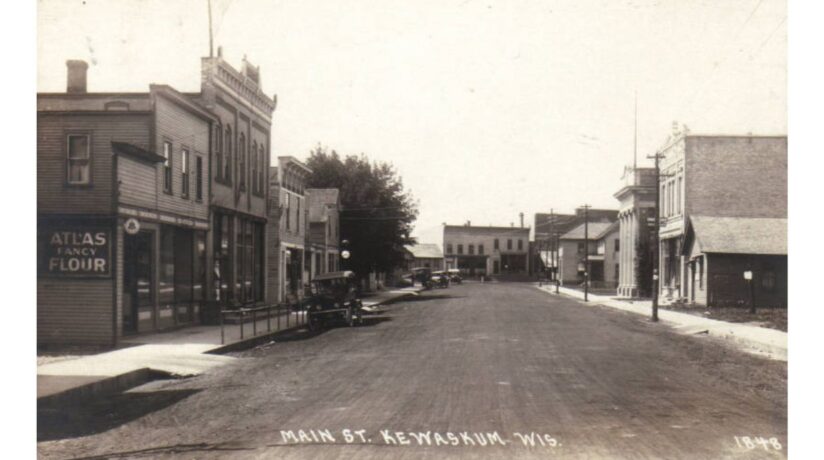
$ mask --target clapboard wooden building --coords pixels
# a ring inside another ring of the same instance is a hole
[[[147,93],[90,93],[86,91],[86,62],[68,61],[68,84],[66,93],[38,93],[37,104],[38,305],[38,343],[71,343],[116,344],[122,335],[196,323],[206,294],[208,266],[206,248],[209,225],[209,180],[210,130],[216,122],[214,115],[171,87],[151,84]]]
[[[267,179],[271,118],[275,100],[262,94],[259,84],[259,70],[244,60],[242,71],[236,71],[219,56],[202,60],[202,87],[199,93],[181,93],[166,85],[151,85],[146,93],[89,93],[86,87],[87,64],[82,61],[67,61],[67,92],[38,94],[37,162],[38,242],[38,344],[115,344],[126,335],[194,324],[212,318],[216,310],[263,302],[266,291],[266,261]]]

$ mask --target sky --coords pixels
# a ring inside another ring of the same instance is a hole
[[[414,234],[423,242],[441,243],[442,224],[517,225],[521,211],[530,227],[535,212],[571,212],[580,205],[617,209],[615,197],[624,166],[632,164],[635,151],[640,167],[667,138],[674,120],[701,134],[787,134],[787,50],[786,1],[780,0],[620,0],[514,1],[439,0],[313,1],[212,0],[214,40],[228,62],[238,68],[244,55],[261,69],[263,91],[278,98],[272,129],[271,155],[304,158],[318,143],[342,154],[366,154],[370,159],[392,163],[419,204],[419,215]],[[166,83],[182,91],[199,91],[201,58],[209,52],[207,0],[42,0],[38,2],[37,91],[65,91],[67,58],[89,61],[89,91],[147,91],[149,83]]]

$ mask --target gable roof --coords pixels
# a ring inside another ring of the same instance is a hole
[[[600,239],[611,231],[616,222],[591,222],[588,224],[587,235],[587,240],[594,241]],[[571,240],[584,240],[585,231],[585,224],[582,224],[572,230],[561,236],[560,239]]]
[[[416,244],[414,245],[405,245],[405,249],[406,249],[416,258],[444,258],[443,253],[440,247],[436,244]]]
[[[709,253],[751,254],[772,255],[787,255],[787,218],[781,218],[712,217],[695,215],[690,217],[690,223],[693,234],[700,246],[702,252]]]

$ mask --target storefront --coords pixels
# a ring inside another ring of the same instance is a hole
[[[242,215],[237,215],[225,210],[214,212],[214,235],[212,239],[214,259],[214,274],[213,289],[215,293],[215,299],[221,305],[228,307],[235,307],[264,301],[265,292],[264,279],[265,235],[265,223],[260,219]]]

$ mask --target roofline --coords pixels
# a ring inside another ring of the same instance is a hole
[[[532,227],[514,227],[508,226],[510,227],[504,226],[483,226],[475,225],[477,226],[455,225],[450,225],[446,224],[448,225],[444,225],[444,229],[449,228],[458,228],[481,229],[485,229],[508,230],[522,230],[529,231]]]
[[[145,92],[88,92],[78,93],[56,92],[38,92],[37,97],[53,98],[64,97],[68,97],[74,99],[79,99],[91,97],[94,98],[120,97],[133,98],[144,97],[148,98],[151,93],[147,91]]]

